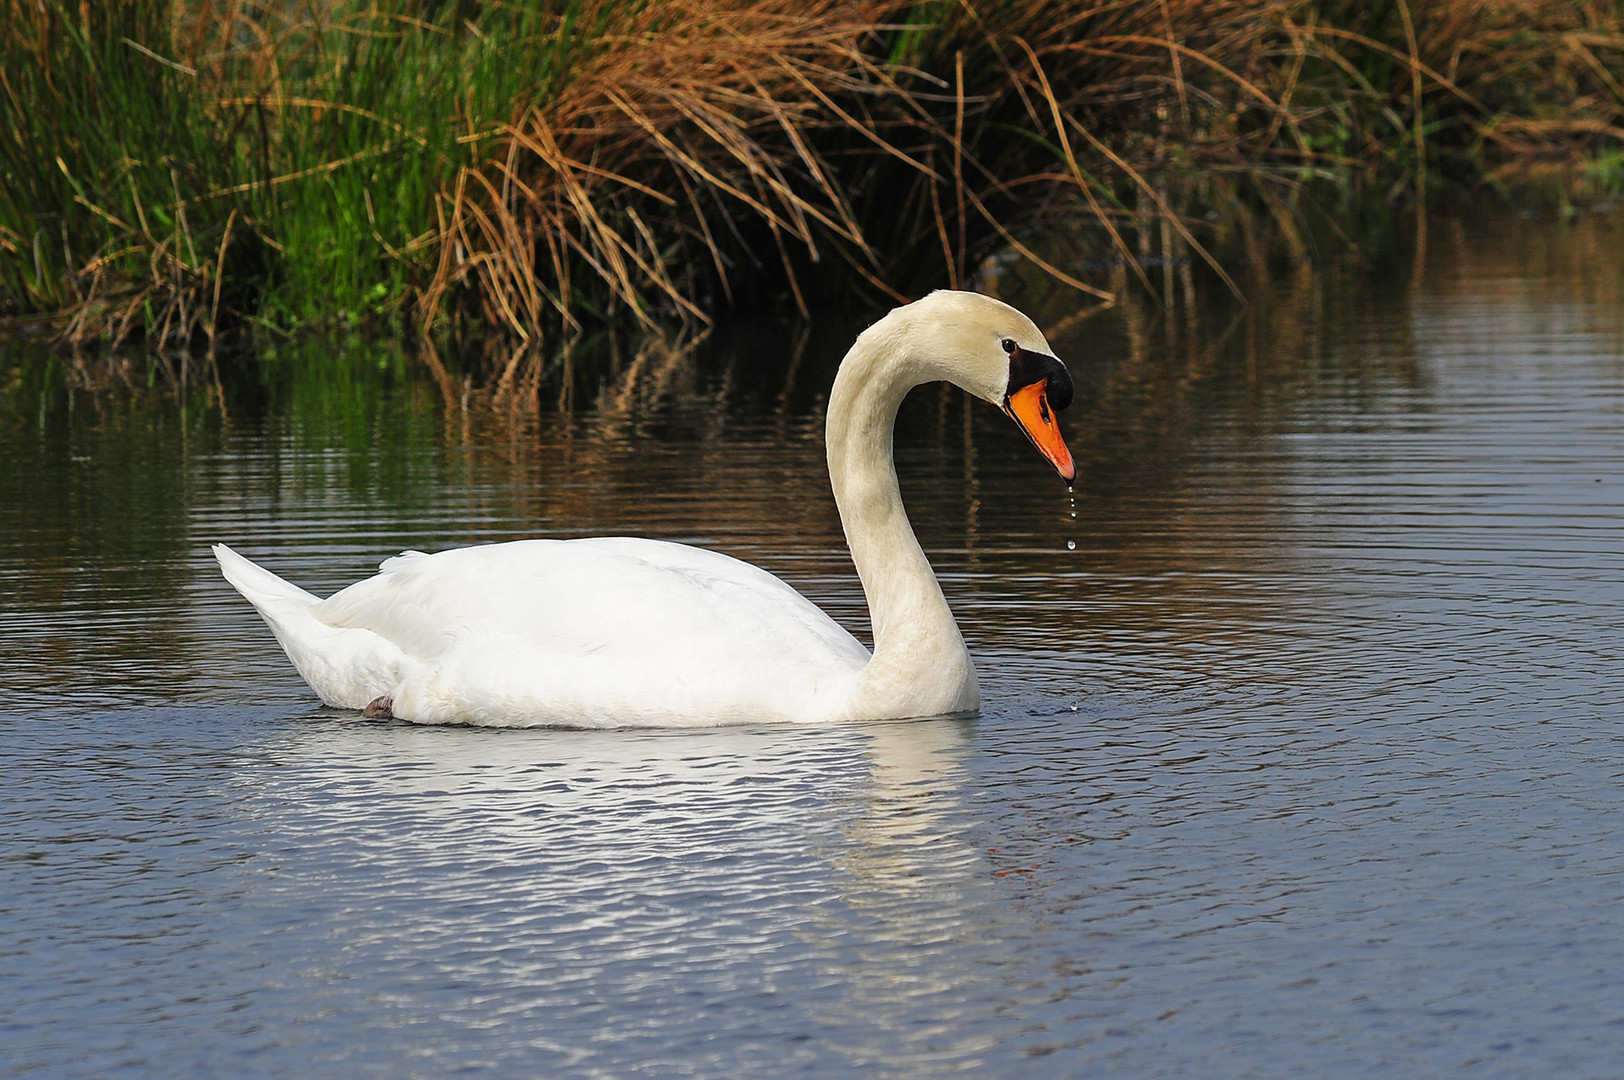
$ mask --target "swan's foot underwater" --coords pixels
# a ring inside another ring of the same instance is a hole
[[[363,716],[367,718],[380,719],[395,719],[392,709],[393,700],[391,695],[382,695],[369,702],[363,711]]]

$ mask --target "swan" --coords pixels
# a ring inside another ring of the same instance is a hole
[[[630,727],[894,719],[973,712],[981,700],[975,669],[944,595],[905,515],[894,465],[891,441],[898,408],[911,387],[944,379],[1005,410],[1069,485],[1075,465],[1054,418],[1072,398],[1072,379],[1032,320],[1000,300],[969,292],[939,291],[887,313],[858,336],[840,366],[827,402],[826,450],[833,495],[872,617],[873,653],[788,584],[758,568],[720,553],[679,544],[631,537],[518,541],[425,553],[410,551],[382,562],[378,573],[321,600],[218,543],[212,549],[227,580],[257,609],[304,680],[327,705],[420,723],[507,726]]]

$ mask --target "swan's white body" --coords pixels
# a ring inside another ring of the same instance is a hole
[[[306,682],[331,706],[382,711],[413,722],[594,727],[711,725],[768,721],[809,722],[927,716],[972,711],[980,704],[975,670],[942,592],[904,514],[890,444],[897,408],[912,386],[944,378],[1009,409],[1013,359],[1021,349],[1058,367],[1037,327],[1012,307],[971,293],[938,293],[893,312],[861,334],[843,362],[830,396],[826,430],[831,482],[853,558],[868,598],[875,639],[874,654],[794,589],[764,571],[716,552],[646,539],[530,540],[390,558],[376,575],[320,600],[219,544],[214,549],[225,577],[257,608]],[[1021,421],[1065,476],[1071,465],[1062,442],[1054,453]]]
[[[790,586],[748,563],[703,549],[635,537],[573,540],[527,540],[425,554],[412,552],[384,561],[378,574],[319,601],[223,547],[215,549],[228,579],[259,608],[308,684],[331,706],[359,709],[386,695],[394,715],[421,722],[509,725],[626,726],[830,719],[842,716],[853,680],[870,660],[868,650]]]

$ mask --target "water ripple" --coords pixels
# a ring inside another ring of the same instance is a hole
[[[1129,337],[1099,373],[1096,411],[1067,418],[1086,472],[1074,508],[995,413],[940,394],[904,410],[899,467],[912,514],[979,663],[986,704],[975,720],[686,732],[487,731],[377,723],[316,706],[255,616],[216,574],[205,543],[225,538],[318,592],[344,585],[396,550],[537,535],[636,532],[715,545],[783,574],[862,634],[867,622],[828,499],[815,418],[703,415],[660,424],[608,414],[462,440],[400,415],[360,440],[306,417],[182,434],[159,423],[10,425],[1,493],[19,521],[1,537],[0,840],[0,1075],[165,1075],[929,1076],[1614,1076],[1624,1050],[1624,845],[1614,821],[1624,774],[1624,467],[1624,326],[1577,228],[1532,273],[1512,241],[1442,256],[1403,302],[1366,297],[1327,321],[1260,303],[1272,343],[1171,384],[1159,354],[1137,367]],[[1138,379],[1188,408],[1164,415],[1119,404]]]

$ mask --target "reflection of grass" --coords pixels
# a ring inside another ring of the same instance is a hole
[[[614,442],[613,460],[637,461],[636,446],[707,441],[741,425],[815,443],[821,436],[820,412],[835,366],[863,318],[846,316],[804,325],[763,318],[745,329],[731,322],[698,337],[611,331],[580,336],[557,364],[526,363],[508,386],[458,379],[449,400],[397,344],[357,333],[338,343],[313,338],[280,345],[216,382],[194,363],[190,382],[181,384],[181,364],[112,354],[61,356],[0,341],[0,426],[19,461],[33,439],[173,427],[201,447],[236,433],[275,432],[276,441],[328,454],[302,483],[330,485],[337,496],[377,491],[399,501],[417,498],[419,452],[439,442],[462,445],[514,462],[531,461],[560,429],[588,443]],[[1131,290],[1121,304],[1080,317],[1067,288],[1021,265],[995,281],[1001,292],[1035,315],[1078,382],[1077,402],[1062,424],[1089,487],[1128,491],[1161,484],[1216,408],[1239,410],[1242,429],[1303,401],[1338,401],[1352,409],[1376,385],[1421,386],[1409,318],[1370,319],[1370,311],[1406,311],[1420,288],[1434,296],[1503,297],[1531,308],[1576,303],[1599,317],[1624,315],[1624,261],[1618,241],[1618,212],[1510,213],[1486,200],[1430,217],[1426,259],[1419,263],[1402,228],[1385,252],[1364,244],[1358,255],[1275,267],[1253,264],[1243,282],[1251,303],[1241,306],[1210,286],[1184,294],[1173,311]],[[928,446],[932,458],[963,440],[964,408],[1012,454],[1031,453],[1002,417],[943,387],[911,395],[902,415],[898,446]],[[26,505],[27,476],[14,476],[13,506]]]
[[[1116,4],[770,0],[510,4],[392,0],[289,4],[228,0],[0,0],[0,290],[13,311],[58,314],[68,341],[127,338],[212,348],[217,328],[256,319],[274,325],[400,321],[420,329],[502,327],[521,343],[595,322],[707,316],[715,308],[788,299],[806,307],[850,289],[897,296],[967,280],[991,246],[1034,248],[1032,222],[1057,212],[1087,219],[1089,243],[1132,272],[1118,282],[1055,259],[1047,271],[1088,291],[1167,290],[1172,278],[1141,264],[1146,254],[1216,250],[1242,201],[1274,217],[1292,241],[1295,192],[1312,177],[1380,175],[1402,193],[1432,169],[1488,152],[1572,152],[1624,138],[1624,20],[1615,4],[1530,0],[1512,10],[1460,0],[1366,4],[1340,0],[1125,0]]]

